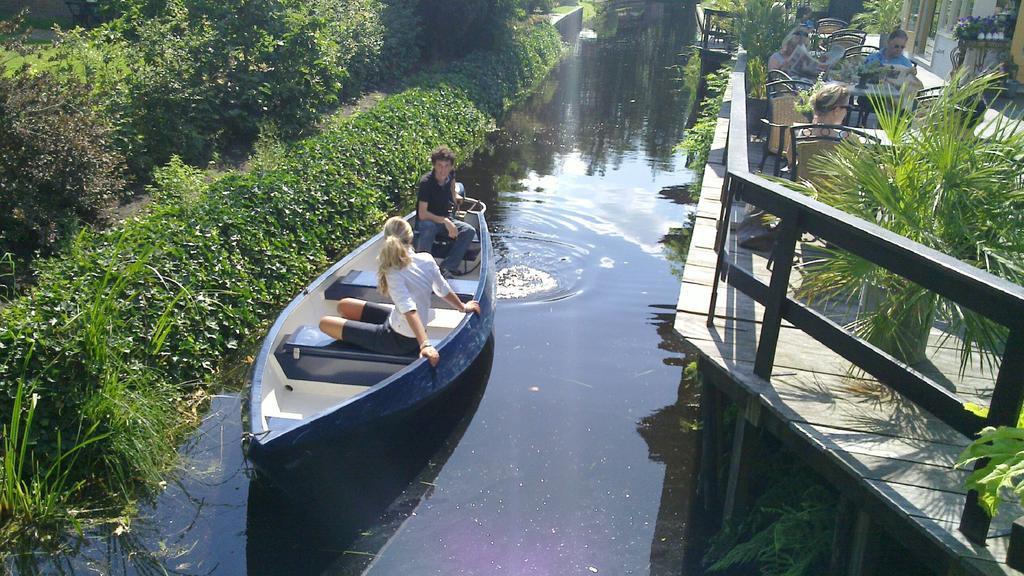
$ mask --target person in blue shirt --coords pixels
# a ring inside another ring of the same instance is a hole
[[[810,6],[806,5],[802,5],[797,8],[795,19],[795,23],[811,30],[815,29],[815,22],[812,17],[812,11]]]
[[[908,36],[906,32],[900,29],[895,29],[888,35],[885,47],[870,55],[865,60],[865,64],[869,64],[874,62],[884,66],[894,65],[908,68],[917,73],[913,63],[904,53],[905,46],[906,48]]]

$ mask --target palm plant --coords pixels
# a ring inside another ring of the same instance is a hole
[[[757,58],[766,63],[772,53],[780,47],[782,41],[793,24],[788,20],[783,4],[770,0],[746,0],[738,12],[737,21],[737,36],[740,43],[746,50],[749,58]]]
[[[991,125],[984,137],[975,134],[976,112],[986,90],[993,88],[999,77],[989,74],[961,84],[962,78],[955,77],[936,100],[914,116],[873,101],[881,126],[892,145],[847,142],[809,164],[819,174],[814,183],[797,184],[798,189],[826,203],[1013,282],[1024,283],[1024,227],[1020,218],[1024,210],[1023,162],[1024,156],[1024,133],[1014,132],[1006,122]],[[873,306],[861,306],[852,328],[861,337],[909,364],[922,359],[928,331],[935,319],[944,321],[960,340],[960,373],[972,362],[972,355],[980,352],[983,367],[993,369],[1007,334],[1001,326],[867,261],[841,250],[828,250],[830,257],[807,269],[799,293],[810,300],[819,297],[844,297],[849,300],[863,296],[867,287],[877,301]]]
[[[903,0],[866,0],[864,4],[865,12],[855,15],[852,20],[852,24],[871,33],[886,34],[892,31],[901,25],[902,17]]]

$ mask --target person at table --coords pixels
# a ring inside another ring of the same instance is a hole
[[[418,236],[415,246],[417,252],[429,252],[438,234],[444,231],[454,242],[441,265],[441,270],[445,277],[460,276],[459,268],[466,251],[472,242],[476,231],[472,226],[453,217],[453,209],[462,201],[456,191],[456,183],[454,169],[455,154],[446,146],[439,146],[432,151],[430,158],[433,169],[421,177],[418,185],[417,204],[417,230]]]
[[[865,64],[875,63],[885,66],[896,66],[911,70],[911,74],[916,74],[916,68],[913,63],[904,53],[904,49],[907,44],[908,36],[906,32],[897,28],[888,34],[885,45],[885,47],[870,55],[864,61]]]
[[[810,102],[813,112],[812,124],[829,125],[842,125],[847,115],[851,101],[851,93],[849,88],[845,83],[831,82],[822,86],[811,95]],[[847,136],[846,132],[832,128],[818,128],[806,128],[802,135],[811,136],[821,136],[843,138]]]
[[[812,16],[812,8],[808,5],[802,5],[797,8],[795,18],[796,24],[812,30],[815,26],[815,22]]]
[[[769,58],[767,65],[767,70],[779,70],[788,74],[812,78],[817,76],[824,68],[822,64],[812,57],[807,48],[808,36],[808,30],[802,26],[797,26],[786,35],[779,50],[772,54]]]
[[[429,338],[425,328],[435,315],[431,305],[431,293],[436,294],[462,313],[480,313],[479,303],[474,300],[463,303],[444,278],[431,255],[412,251],[413,232],[409,223],[401,217],[392,217],[384,224],[384,243],[378,256],[378,286],[381,292],[392,300],[393,305],[370,302],[354,298],[343,298],[336,307],[341,316],[323,316],[319,324],[320,330],[331,337],[382,354],[403,355],[418,352],[420,357],[426,358],[435,367],[441,359]]]

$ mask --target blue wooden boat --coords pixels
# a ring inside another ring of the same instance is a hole
[[[418,357],[379,354],[331,339],[317,328],[320,317],[335,313],[338,300],[348,296],[370,301],[389,302],[376,287],[377,255],[383,240],[382,233],[370,239],[317,278],[285,308],[271,328],[254,363],[244,445],[248,459],[260,473],[287,490],[305,483],[294,482],[305,466],[330,457],[351,433],[409,413],[442,395],[473,362],[492,334],[495,299],[495,275],[490,238],[485,219],[486,206],[482,202],[466,199],[473,206],[459,215],[478,232],[463,262],[464,275],[448,282],[464,302],[474,298],[480,303],[481,314],[463,314],[435,296],[433,301],[435,318],[426,328],[442,359],[437,367]],[[443,240],[433,248],[436,257],[445,249]]]

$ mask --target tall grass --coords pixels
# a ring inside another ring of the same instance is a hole
[[[39,399],[38,394],[32,394],[25,405],[26,386],[24,380],[18,381],[10,423],[3,428],[2,449],[0,471],[0,535],[5,542],[16,541],[19,529],[30,525],[34,527],[70,523],[77,528],[78,524],[74,511],[67,505],[84,486],[84,480],[72,478],[71,474],[77,459],[86,448],[106,437],[106,433],[97,433],[97,423],[83,430],[81,426],[71,447],[65,450],[60,431],[57,440],[57,456],[44,467],[29,448],[34,444],[33,425]]]

